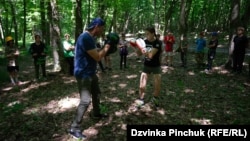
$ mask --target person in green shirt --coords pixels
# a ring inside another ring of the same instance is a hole
[[[69,75],[74,75],[74,48],[75,48],[71,40],[70,39],[70,35],[67,33],[64,35],[65,39],[63,42],[64,54],[64,56],[69,66]]]

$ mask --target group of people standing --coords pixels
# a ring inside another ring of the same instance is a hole
[[[13,36],[7,36],[5,39],[6,43],[5,54],[5,56],[7,60],[7,71],[8,71],[11,82],[12,85],[14,86],[22,84],[22,82],[18,80],[19,74],[19,67],[18,58],[20,54],[19,51],[18,46],[17,48],[14,44],[14,39],[11,37]],[[41,36],[39,34],[35,34],[34,39],[35,37],[35,42],[30,45],[29,52],[31,55],[32,56],[35,70],[35,78],[39,80],[40,74],[39,72],[41,67],[43,77],[46,78],[46,69],[45,67],[46,63],[47,49],[45,45],[41,40]]]
[[[218,46],[219,42],[218,38],[218,34],[217,32],[213,32],[209,33],[210,37],[208,42],[207,44],[207,39],[205,39],[205,32],[199,32],[199,37],[195,39],[195,58],[197,66],[198,69],[202,69],[205,68],[205,72],[212,72],[212,68],[213,62],[216,56],[216,50]],[[188,40],[186,35],[183,35],[180,39],[179,45],[177,49],[175,51],[173,48],[174,44],[176,43],[175,38],[171,32],[167,32],[169,33],[164,37],[163,41],[165,45],[165,65],[169,66],[173,66],[173,53],[175,52],[179,52],[180,54],[181,66],[183,67],[187,67],[187,57],[188,47],[190,46],[190,42]],[[242,71],[246,48],[248,47],[248,39],[246,35],[244,34],[245,30],[246,29],[242,27],[238,27],[236,33],[236,34],[232,39],[234,45],[233,56],[232,63],[233,61],[232,71],[237,73],[241,73]],[[207,46],[207,62],[205,65],[205,52]]]
[[[63,42],[64,52],[64,56],[69,65],[68,73],[76,78],[80,101],[68,131],[74,138],[86,138],[86,136],[82,133],[81,124],[85,113],[91,102],[93,106],[93,111],[92,116],[96,118],[103,118],[109,116],[105,113],[101,113],[100,106],[100,97],[101,91],[99,86],[98,77],[96,73],[97,69],[97,64],[104,58],[113,53],[119,48],[120,62],[120,69],[125,69],[127,66],[127,60],[129,41],[126,41],[124,32],[121,34],[121,38],[117,33],[107,35],[103,46],[97,50],[96,45],[97,47],[96,39],[102,36],[105,28],[105,21],[100,18],[94,18],[83,33],[81,33],[75,43],[71,42],[69,33],[64,35],[65,39]],[[166,65],[173,66],[173,54],[174,50],[172,46],[176,43],[173,33],[169,32],[164,38],[162,42],[154,27],[147,27],[145,30],[145,37],[144,41],[146,46],[146,50],[140,51],[136,49],[140,54],[144,56],[142,71],[140,75],[138,100],[140,101],[140,106],[144,104],[144,99],[146,91],[146,86],[150,75],[153,75],[153,80],[154,88],[151,101],[155,107],[159,107],[159,99],[161,88],[161,65],[162,55],[165,49],[166,55],[165,57]],[[45,67],[46,63],[47,49],[45,45],[41,40],[41,36],[37,34],[35,36],[35,42],[30,45],[29,51],[34,60],[35,72],[35,77],[39,80],[39,68],[42,67],[42,76],[46,78],[46,72]],[[242,69],[242,65],[244,58],[244,51],[248,42],[246,36],[243,34],[245,29],[241,27],[237,29],[237,34],[233,40],[235,44],[233,64],[233,70],[240,72]],[[13,46],[13,38],[9,36],[6,40],[7,45],[5,54],[8,59],[8,64],[7,69],[10,74],[11,82],[14,84],[18,83],[18,78],[16,73],[19,69],[17,61],[17,58],[19,54],[18,49]],[[215,57],[218,42],[217,33],[211,33],[211,39],[208,44],[208,57],[207,70],[212,70],[212,62]],[[204,57],[204,48],[206,45],[206,41],[204,38],[204,34],[203,32],[199,34],[200,37],[195,41],[196,45],[196,59],[198,67],[202,65]],[[183,36],[180,41],[179,50],[183,68],[187,66],[187,53],[189,44],[186,36]],[[164,42],[165,48],[162,47]]]

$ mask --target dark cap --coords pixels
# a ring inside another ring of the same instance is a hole
[[[87,28],[87,30],[94,28],[96,26],[104,26],[105,24],[105,22],[100,18],[94,18],[90,23]]]

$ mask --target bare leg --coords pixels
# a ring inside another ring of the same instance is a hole
[[[139,98],[142,99],[144,98],[146,85],[147,84],[148,74],[143,72],[142,71],[140,79],[139,94]]]
[[[158,97],[160,92],[161,86],[161,74],[154,74],[154,89],[153,96]]]

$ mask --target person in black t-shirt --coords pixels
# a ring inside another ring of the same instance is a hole
[[[237,30],[237,34],[234,38],[233,40],[234,44],[233,59],[233,71],[239,73],[241,73],[242,72],[243,64],[245,56],[246,49],[248,45],[248,39],[246,35],[244,35],[244,33],[245,29],[242,27],[238,27]]]
[[[38,34],[36,34],[35,37],[35,42],[30,45],[30,47],[29,51],[32,56],[34,60],[35,74],[36,80],[40,79],[39,78],[40,73],[39,72],[40,66],[42,70],[42,74],[43,78],[46,78],[46,63],[47,49],[45,45],[41,40],[41,36]]]
[[[154,88],[152,101],[155,106],[158,107],[159,105],[159,97],[161,86],[161,65],[162,43],[156,37],[156,35],[154,27],[150,27],[145,30],[146,39],[144,40],[146,45],[146,52],[143,52],[144,56],[144,63],[143,68],[140,79],[139,93],[139,97],[138,102],[139,100],[138,106],[140,106],[144,104],[144,100],[145,90],[148,78],[151,73],[153,75],[154,83]]]

